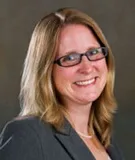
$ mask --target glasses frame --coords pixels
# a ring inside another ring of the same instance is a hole
[[[69,55],[66,55],[59,58],[54,61],[54,64],[57,64],[62,67],[71,67],[79,64],[80,63],[81,63],[83,55],[84,56],[86,56],[89,61],[96,61],[100,60],[104,58],[108,55],[108,48],[106,47],[100,47],[92,49],[88,51],[87,51],[84,53],[78,53],[80,59],[79,59],[78,63],[71,65],[65,66],[61,64],[61,59],[67,56]],[[97,50],[98,49],[104,49],[105,53],[104,51],[103,54],[104,56],[95,60],[91,60],[89,56],[88,57],[88,52],[90,51]]]

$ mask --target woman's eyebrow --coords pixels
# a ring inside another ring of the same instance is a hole
[[[90,46],[92,47],[88,47],[85,52],[77,52],[76,50],[72,50],[64,53],[64,55],[59,56],[61,55],[57,56],[57,58],[68,55],[73,54],[79,53],[78,54],[84,53],[90,50],[95,49],[100,47],[102,46]]]
[[[79,53],[80,52],[78,52],[74,50],[66,52],[64,54],[60,56],[60,55],[57,57],[66,56],[67,55]]]
[[[102,47],[100,46],[91,46],[93,47],[89,47],[87,50],[87,51],[91,50]]]
[[[65,52],[62,56],[61,54],[56,56],[56,59],[59,59],[61,57],[68,56],[69,55],[79,53],[75,51],[68,51],[70,52]]]

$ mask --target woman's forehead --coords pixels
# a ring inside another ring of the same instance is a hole
[[[60,55],[63,54],[70,52],[85,52],[89,48],[98,47],[100,46],[96,38],[93,33],[89,28],[84,25],[80,24],[72,24],[64,27],[61,31],[59,38],[58,52]]]

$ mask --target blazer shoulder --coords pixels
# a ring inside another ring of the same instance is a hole
[[[27,117],[23,118],[17,118],[7,123],[3,129],[3,130],[0,136],[0,160],[1,158],[5,160],[10,159],[8,160],[12,159],[16,160],[17,158],[21,160],[24,159],[32,159],[33,154],[36,157],[33,159],[41,157],[42,153],[41,154],[42,149],[40,137],[40,134],[44,134],[42,132],[46,133],[47,135],[47,130],[49,130],[49,125],[46,123],[42,122],[39,118],[35,117]]]
[[[50,125],[39,118],[34,116],[30,116],[28,117],[22,117],[16,118],[8,122],[7,123],[3,129],[1,135],[3,135],[3,133],[9,133],[11,134],[19,132],[23,130],[27,133],[31,130],[32,131],[38,132],[39,131],[44,129],[44,131],[45,131],[50,128]]]

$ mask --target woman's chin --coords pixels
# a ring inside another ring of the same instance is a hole
[[[85,104],[90,104],[96,100],[97,98],[98,100],[99,94],[98,95],[96,94],[92,94],[92,95],[85,97],[87,96],[81,97],[78,99],[80,102],[80,103]]]

